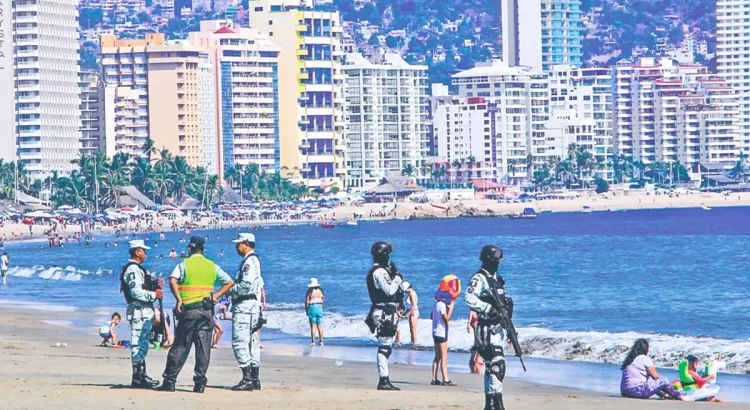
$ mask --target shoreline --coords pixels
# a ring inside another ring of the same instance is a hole
[[[235,383],[239,375],[231,348],[213,349],[207,394],[201,396],[192,393],[192,357],[188,361],[178,380],[178,393],[174,395],[126,388],[130,377],[129,350],[99,348],[94,323],[97,314],[84,312],[47,312],[0,308],[0,331],[7,336],[0,343],[0,349],[7,353],[0,356],[0,392],[14,392],[7,408],[29,409],[42,408],[78,409],[101,408],[101,395],[105,395],[124,408],[140,408],[154,398],[178,400],[184,409],[217,408],[219,403],[236,403],[238,393],[225,390]],[[264,390],[252,396],[262,408],[389,409],[399,408],[418,409],[478,409],[483,405],[482,376],[456,371],[465,355],[450,355],[450,376],[460,387],[450,388],[429,386],[429,367],[423,363],[424,357],[413,357],[414,351],[395,349],[391,361],[392,380],[404,390],[393,394],[374,391],[377,380],[372,348],[311,347],[277,342],[266,336],[261,369]],[[537,374],[536,379],[525,377],[515,359],[511,358],[505,383],[506,405],[515,409],[557,408],[562,409],[631,409],[635,403],[630,399],[624,399],[611,390],[597,391],[595,386],[609,385],[612,381],[602,377],[600,371],[573,363],[531,358],[529,370]],[[638,402],[638,408],[696,408],[702,404],[651,400]],[[166,362],[166,350],[149,352],[150,375],[156,378]],[[546,377],[570,378],[575,387],[557,387],[542,380]],[[43,388],[44,396],[36,394],[40,389],[27,389],[28,383]],[[746,404],[734,403],[729,408],[747,408]],[[73,322],[90,324],[85,328],[72,326]],[[611,365],[596,365],[608,372]],[[67,347],[56,347],[56,343],[67,343]]]
[[[618,196],[607,198],[588,196],[572,199],[545,200],[520,203],[500,203],[496,201],[480,199],[421,204],[410,202],[367,203],[359,206],[345,205],[323,210],[309,219],[237,220],[221,220],[218,225],[197,222],[191,230],[226,229],[238,229],[242,230],[252,227],[260,227],[306,225],[318,225],[325,221],[334,222],[342,222],[355,219],[355,213],[362,216],[357,221],[381,222],[411,220],[481,218],[502,218],[512,214],[520,213],[525,208],[534,208],[537,213],[586,212],[618,212],[644,210],[683,209],[737,207],[750,207],[750,193],[733,193],[727,196],[717,193],[702,193],[674,197],[641,194],[630,196]],[[4,234],[8,239],[5,244],[34,241],[47,243],[47,237],[42,233],[48,225],[34,225],[34,236],[28,237],[28,225],[6,222],[0,229],[0,237]],[[123,225],[113,226],[98,226],[90,232],[93,236],[104,235],[114,235],[117,230],[129,235],[133,233],[135,226],[134,221]],[[161,232],[173,232],[170,227],[172,220],[161,218],[157,221],[163,225],[151,232],[143,231],[135,233],[139,235],[148,235]],[[80,225],[71,225],[65,230],[57,233],[65,237],[81,232]],[[178,226],[192,221],[188,215],[177,218]],[[11,240],[14,232],[25,235]],[[584,212],[584,207],[590,208]]]

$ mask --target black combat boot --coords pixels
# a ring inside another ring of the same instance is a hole
[[[254,390],[254,382],[251,374],[252,368],[249,366],[241,368],[243,376],[242,380],[236,385],[231,388],[231,390],[236,391],[250,391]]]
[[[394,391],[399,391],[400,389],[392,384],[390,381],[389,377],[381,377],[377,386],[377,390]]]
[[[195,383],[194,387],[193,392],[198,393],[204,393],[206,385],[202,383]]]
[[[132,365],[132,375],[131,388],[142,389],[153,389],[155,386],[145,379],[144,362],[134,362]]]
[[[252,382],[253,384],[253,390],[261,390],[261,383],[259,377],[259,367],[251,367],[250,369]]]
[[[493,410],[504,410],[503,395],[502,393],[497,393],[499,394],[495,394],[495,398],[494,399],[495,403],[495,407],[493,407]]]
[[[175,392],[176,388],[176,383],[173,381],[169,381],[165,378],[161,385],[157,390],[159,391],[168,392]]]
[[[485,393],[485,405],[484,410],[495,410],[495,395],[493,394]]]
[[[141,364],[141,372],[142,378],[144,381],[152,386],[152,388],[156,388],[159,384],[159,382],[158,381],[151,378],[147,375],[147,369],[145,361]]]

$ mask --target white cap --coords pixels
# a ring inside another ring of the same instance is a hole
[[[411,284],[407,281],[403,281],[401,285],[402,290],[405,291],[406,291],[411,288]]]
[[[138,248],[147,250],[152,248],[145,245],[144,241],[142,240],[131,240],[133,241],[129,241],[130,250],[131,249],[138,249]]]
[[[307,286],[308,286],[308,288],[320,287],[319,283],[317,278],[311,278],[310,281]]]
[[[255,235],[251,233],[240,233],[237,239],[233,240],[234,243],[253,242],[254,244],[255,240]]]

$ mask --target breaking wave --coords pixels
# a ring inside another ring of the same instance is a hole
[[[92,275],[99,276],[112,275],[112,270],[108,269],[98,269],[94,271],[85,270],[70,266],[64,268],[56,266],[48,267],[38,265],[31,267],[13,267],[9,269],[8,274],[10,276],[29,278],[35,277],[41,279],[50,280],[79,281],[84,277]]]
[[[657,366],[664,368],[676,368],[680,360],[688,353],[704,358],[715,357],[720,352],[727,363],[727,373],[750,374],[750,341],[688,336],[638,333],[634,332],[615,333],[588,331],[558,331],[535,326],[518,328],[520,341],[525,355],[553,359],[619,364],[624,359],[630,347],[637,338],[647,338],[650,343],[650,355]],[[363,322],[365,315],[347,316],[334,312],[325,312],[324,325],[326,338],[339,338],[347,340],[354,344],[373,344],[376,340]],[[285,304],[281,306],[269,304],[268,327],[293,336],[309,336],[309,326],[303,305]],[[468,352],[473,344],[473,333],[466,332],[466,318],[459,318],[450,323],[449,338],[449,349],[458,352]],[[429,348],[433,347],[431,320],[427,317],[418,320],[417,348]],[[399,325],[402,344],[410,345],[409,324],[404,320]]]

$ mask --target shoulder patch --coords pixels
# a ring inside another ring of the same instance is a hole
[[[129,284],[129,288],[132,289],[134,289],[136,287],[136,283],[133,281],[132,280]]]

